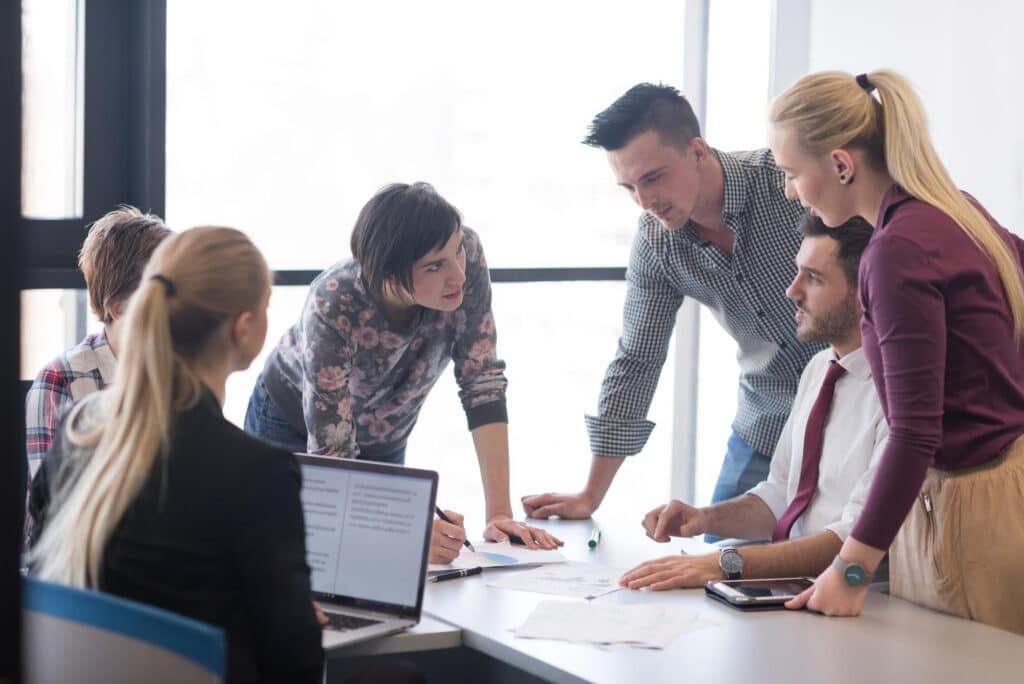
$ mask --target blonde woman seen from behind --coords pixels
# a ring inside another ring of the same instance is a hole
[[[859,282],[863,308],[862,340],[890,428],[889,440],[861,515],[830,569],[789,607],[804,606],[832,615],[856,615],[862,610],[871,574],[889,548],[891,594],[949,613],[1024,634],[1024,588],[1016,576],[1024,561],[1024,392],[1024,286],[1020,267],[1024,242],[1003,228],[974,198],[956,188],[930,142],[921,101],[905,79],[892,71],[881,70],[855,77],[838,71],[804,76],[774,103],[771,113],[771,148],[786,177],[786,190],[833,227],[858,214],[876,226],[860,265]]]
[[[117,384],[80,402],[67,416],[33,483],[30,506],[37,522],[32,553],[33,572],[45,580],[101,590],[224,627],[228,637],[228,681],[319,681],[323,659],[320,631],[311,602],[298,466],[292,454],[257,441],[226,421],[221,413],[227,376],[247,367],[263,347],[271,279],[264,257],[244,234],[231,228],[198,227],[167,239],[154,254],[129,305],[124,323],[124,348],[118,359]]]

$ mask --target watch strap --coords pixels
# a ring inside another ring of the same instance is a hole
[[[870,583],[874,575],[861,565],[857,563],[845,561],[838,553],[832,562],[831,567],[838,571],[848,586],[860,586]],[[860,580],[855,582],[851,581],[851,575],[860,575]],[[850,572],[851,568],[854,572]]]

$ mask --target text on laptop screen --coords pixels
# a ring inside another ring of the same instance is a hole
[[[307,557],[312,573],[312,590],[360,599],[416,607],[426,531],[433,513],[430,507],[431,481],[420,477],[402,476],[400,470],[387,474],[347,470],[304,464],[302,498],[306,529]]]

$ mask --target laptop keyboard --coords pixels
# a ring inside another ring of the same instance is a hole
[[[347,631],[380,623],[380,620],[359,617],[351,615],[328,612],[324,611],[329,623],[324,628],[336,631]]]

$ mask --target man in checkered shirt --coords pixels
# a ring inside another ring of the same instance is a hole
[[[91,393],[102,389],[113,381],[117,350],[121,335],[119,322],[131,294],[137,289],[145,266],[156,247],[171,233],[159,217],[143,213],[134,207],[124,206],[106,214],[92,225],[79,255],[79,264],[84,276],[92,311],[105,325],[102,331],[86,336],[79,344],[56,357],[40,371],[26,397],[26,448],[30,477],[36,472],[52,441],[61,419],[74,402]]]
[[[642,450],[655,423],[645,420],[666,355],[677,312],[686,296],[703,303],[738,343],[740,371],[738,409],[712,502],[736,497],[767,477],[771,455],[786,421],[803,367],[823,345],[802,342],[795,336],[794,305],[783,295],[795,272],[794,259],[801,241],[798,224],[805,212],[798,202],[784,197],[784,178],[767,149],[729,154],[710,148],[700,136],[699,124],[688,102],[672,87],[644,83],[633,87],[594,119],[584,144],[605,149],[617,181],[642,209],[628,267],[623,332],[603,382],[596,416],[585,416],[593,455],[586,488],[575,494],[543,494],[524,497],[523,506],[530,517],[586,518],[598,508],[624,459]]]

